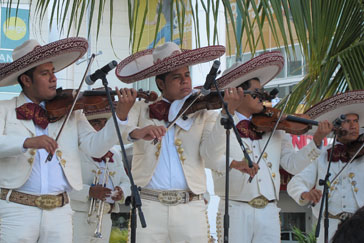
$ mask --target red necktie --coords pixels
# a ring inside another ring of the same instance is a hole
[[[336,144],[334,147],[334,150],[332,156],[332,162],[337,162],[340,160],[343,162],[348,162],[350,159],[350,157],[347,151],[348,148],[344,145],[340,144]],[[327,150],[328,154],[327,155],[327,160],[329,161],[330,158],[331,148]]]
[[[24,120],[33,120],[34,123],[44,129],[48,126],[49,121],[47,116],[47,112],[41,106],[34,103],[26,103],[21,106],[17,108],[16,107],[16,111],[17,119]]]
[[[262,139],[262,133],[259,133],[253,130],[252,128],[249,120],[241,120],[236,126],[239,132],[239,133],[242,138],[249,138],[252,140],[257,140]]]
[[[99,162],[99,163],[103,161],[107,162],[106,161],[106,159],[109,158],[109,162],[112,162],[110,163],[114,162],[113,158],[111,157],[113,157],[113,153],[110,151],[108,151],[104,156],[100,158],[96,158],[92,157],[92,158],[95,162]]]
[[[168,118],[169,110],[171,104],[163,100],[158,101],[150,105],[149,106],[149,115],[151,119],[154,119],[163,120],[167,122],[168,122]]]

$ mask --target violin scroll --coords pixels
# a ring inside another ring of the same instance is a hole
[[[137,97],[139,100],[144,99],[147,104],[148,102],[157,100],[158,96],[158,94],[156,92],[152,91],[143,91],[143,89],[139,89],[137,92]]]

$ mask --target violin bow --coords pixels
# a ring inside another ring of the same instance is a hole
[[[196,96],[190,103],[180,114],[176,116],[174,120],[170,122],[166,128],[166,131],[168,131],[168,129],[174,125],[178,119],[182,117],[187,110],[193,105],[198,98],[202,96],[202,92],[200,91],[199,91]],[[158,143],[158,139],[156,137],[154,140],[153,138],[152,144],[155,145]]]
[[[88,72],[94,60],[95,56],[93,53],[89,59],[89,62],[86,69],[80,84],[78,89],[76,92],[75,97],[73,101],[72,105],[68,112],[64,121],[55,139],[56,143],[57,142],[62,132],[65,125],[68,121],[76,103],[81,91],[81,88],[86,78]],[[53,157],[53,153],[49,153],[45,162],[46,163],[48,162],[46,161],[51,161]]]
[[[364,147],[364,142],[361,146],[352,157],[341,170],[337,173],[333,179],[329,182],[330,184],[334,182],[337,178],[348,166],[348,165],[352,163],[352,162],[355,158],[360,152]]]
[[[273,129],[268,138],[258,159],[257,163],[258,165],[269,143],[271,138],[275,132],[284,113],[284,109],[285,110],[292,93],[290,92],[286,100],[283,108]],[[251,175],[248,181],[250,184],[253,178]]]

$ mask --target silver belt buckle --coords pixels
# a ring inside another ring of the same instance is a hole
[[[50,210],[60,206],[59,198],[57,196],[53,195],[44,195],[37,197],[35,200],[35,205],[39,208],[47,210]]]
[[[172,191],[163,191],[158,194],[158,199],[161,203],[169,206],[173,206],[184,202],[182,194],[182,192]]]

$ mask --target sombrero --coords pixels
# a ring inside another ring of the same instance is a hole
[[[350,91],[343,93],[335,95],[320,102],[313,106],[304,113],[308,115],[314,120],[320,121],[329,120],[327,121],[332,122],[338,118],[342,115],[349,114],[355,114],[359,115],[359,123],[360,127],[364,127],[364,90],[353,90],[355,91]],[[313,133],[316,129],[314,126],[313,129],[314,130],[309,133]]]
[[[178,45],[172,42],[167,42],[153,49],[149,49],[138,52],[126,58],[119,63],[115,71],[118,78],[125,83],[131,83],[178,69],[182,67],[210,61],[222,56],[225,52],[225,47],[220,45],[210,46],[189,50],[181,50]]]
[[[111,115],[111,110],[109,105],[106,106],[106,107],[99,109],[88,110],[84,110],[84,113],[87,119],[88,120],[101,119],[105,118],[106,119],[110,118],[112,114]],[[113,104],[114,108],[116,108],[116,101],[114,101]]]
[[[262,86],[266,84],[276,76],[280,73],[284,65],[284,58],[282,54],[278,51],[274,51],[272,52],[267,52],[256,57],[244,63],[238,62],[234,63],[229,69],[225,70],[220,78],[216,80],[219,88],[223,89],[231,87],[237,87],[246,81],[254,78],[258,78]]]
[[[35,40],[27,40],[21,45],[15,48],[12,55],[13,57],[13,62],[9,63],[2,63],[0,66],[0,86],[5,86],[17,84],[17,80],[18,76],[32,68],[45,63],[52,62],[56,72],[60,71],[73,63],[83,56],[86,52],[88,47],[87,39],[76,37],[72,37],[53,42],[42,46]]]

